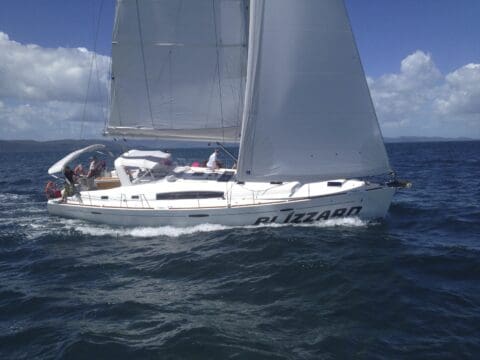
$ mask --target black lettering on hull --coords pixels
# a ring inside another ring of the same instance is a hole
[[[259,217],[254,224],[254,225],[258,225],[264,223],[268,223],[270,219],[269,217]]]
[[[311,213],[307,213],[307,215],[305,219],[304,218],[303,223],[309,223],[313,222],[315,217],[318,213],[319,212],[309,212]]]
[[[294,219],[290,222],[293,223],[299,223],[303,222],[301,220],[305,214],[303,213],[299,213],[301,214],[295,214]]]
[[[355,216],[359,214],[362,208],[362,206],[356,206],[358,207],[353,207],[348,211],[347,216]]]
[[[315,221],[326,220],[333,218],[338,218],[346,216],[355,216],[359,214],[362,209],[362,206],[356,206],[349,208],[341,208],[333,210],[326,210],[320,213],[318,212],[300,213],[290,212],[283,222],[284,223],[311,223]],[[278,215],[273,217],[260,217],[255,221],[254,225],[274,223],[278,221]]]
[[[316,218],[316,221],[323,220],[328,220],[329,217],[331,212],[329,211],[331,210],[327,210],[323,212]]]
[[[255,225],[271,223],[277,222],[276,221],[278,217],[279,216],[274,216],[274,217],[270,219],[270,217],[259,217],[254,224]]]
[[[290,220],[294,213],[292,213],[294,212],[290,213],[284,221],[284,223],[289,223]]]
[[[345,208],[339,208],[341,209],[336,209],[333,213],[331,217],[333,218],[336,217],[340,217],[344,216],[344,215],[347,211],[347,209]]]

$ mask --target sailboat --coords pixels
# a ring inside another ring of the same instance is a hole
[[[64,199],[49,199],[48,208],[50,214],[115,225],[132,226],[190,226],[200,224],[245,225],[310,223],[346,217],[373,219],[385,217],[396,189],[394,184],[368,182],[370,176],[390,174],[391,170],[373,104],[343,0],[117,0],[112,47],[112,77],[110,114],[106,132],[108,136],[145,137],[169,140],[231,143],[239,142],[237,169],[190,167],[165,168],[167,154],[160,152],[124,154],[114,162],[121,187],[84,190]],[[164,176],[138,182],[127,172],[133,166],[143,173],[159,168],[165,171]]]

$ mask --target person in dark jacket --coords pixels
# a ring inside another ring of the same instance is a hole
[[[65,188],[63,192],[62,193],[62,198],[65,202],[68,196],[72,196],[75,192],[75,186],[74,188],[75,180],[75,176],[74,172],[69,166],[65,166],[63,173],[63,174],[65,178]]]

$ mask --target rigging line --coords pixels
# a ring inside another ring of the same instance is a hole
[[[225,142],[224,120],[223,109],[223,100],[221,84],[220,71],[220,57],[219,42],[217,30],[216,12],[215,3],[216,0],[212,0],[213,14],[214,25],[215,37],[216,46],[217,64],[217,70],[218,82],[219,92],[220,102],[219,100],[220,106],[221,124],[222,134],[222,142]]]
[[[143,69],[144,74],[148,105],[150,118],[152,124],[152,128],[155,128],[153,118],[153,114],[152,110],[150,92],[147,74],[145,58],[143,40],[142,30],[140,20],[140,14],[139,9],[138,0],[135,1],[136,7],[136,11],[138,28],[140,40],[140,47],[142,59]]]
[[[106,135],[106,130],[108,126],[110,115],[111,117],[111,107],[113,103],[113,99],[114,87],[113,80],[112,61],[110,56],[109,63],[109,69],[107,81],[107,87],[111,91],[107,91],[106,102],[106,107],[104,112],[105,116],[104,126],[104,130],[103,134]],[[120,125],[121,123],[121,118],[120,120]]]
[[[170,123],[170,127],[173,128],[174,124],[173,106],[174,101],[173,96],[173,63],[172,59],[174,48],[170,48],[168,56],[168,65],[169,71],[168,78],[169,76],[168,83],[168,94],[169,98],[168,99],[168,103]],[[178,31],[179,33],[180,16],[181,16],[184,4],[183,1],[180,1],[175,16],[175,21],[173,41],[178,42],[179,38]],[[163,74],[163,68],[162,71]]]
[[[102,91],[100,81],[101,76],[100,75],[100,71],[98,63],[98,59],[95,57],[94,65],[95,69],[97,89],[96,88],[98,95],[102,94]],[[104,117],[104,128],[106,124],[108,116],[107,112],[108,106],[108,90],[107,92],[107,96],[103,97],[102,102],[104,106],[102,112],[102,113]],[[110,89],[110,87],[107,80],[107,89]],[[107,79],[109,79],[110,77],[110,71],[109,71]],[[109,70],[110,68],[110,60],[109,62]]]
[[[96,59],[96,54],[100,25],[102,9],[103,9],[104,0],[101,0],[98,15],[95,32],[94,33],[94,43],[92,57],[90,65],[89,74],[87,84],[87,88],[86,92],[83,106],[82,115],[80,135],[80,139],[83,139],[86,113],[87,104],[88,100],[88,96],[90,88],[93,69],[93,65]]]
[[[226,148],[222,143],[218,142],[215,143],[228,155],[236,162],[238,161],[238,158],[236,157],[227,149]]]

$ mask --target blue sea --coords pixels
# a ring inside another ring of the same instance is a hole
[[[0,153],[1,172],[0,185],[0,359],[398,359],[476,359],[480,354],[480,142],[387,144],[391,162],[400,177],[412,181],[414,187],[398,192],[385,221],[368,222],[352,219],[308,226],[227,227],[207,224],[190,228],[178,229],[170,227],[130,228],[113,227],[54,217],[47,214],[43,189],[48,177],[47,168],[66,152]],[[208,156],[210,150],[172,149],[173,155],[187,162]]]

